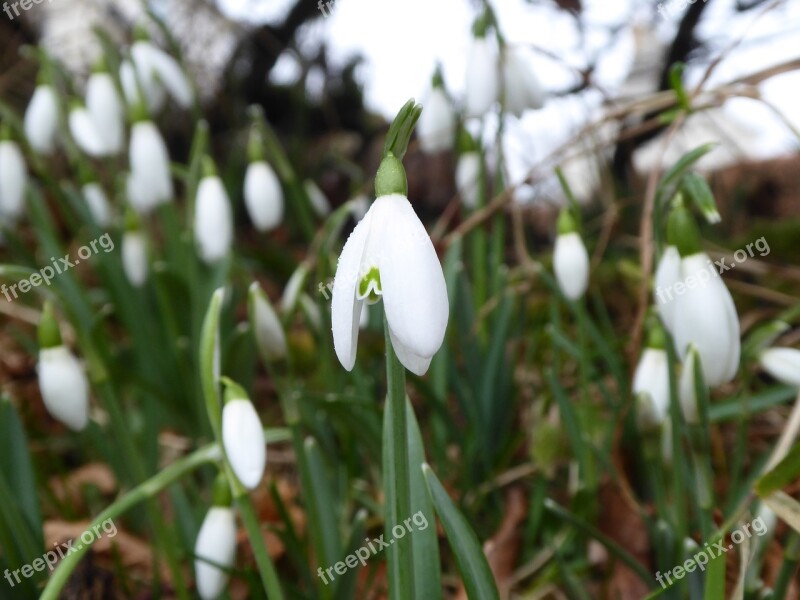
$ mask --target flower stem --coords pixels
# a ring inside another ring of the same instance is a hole
[[[395,539],[392,533],[392,527],[411,514],[411,486],[407,443],[408,437],[408,427],[406,409],[405,370],[398,359],[391,342],[387,320],[384,315],[387,367],[387,383],[388,387],[384,434],[384,488],[386,500],[385,521],[386,538],[394,541],[388,550],[390,600],[413,600],[413,552],[410,537]]]

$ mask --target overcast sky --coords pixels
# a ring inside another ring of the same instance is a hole
[[[456,99],[462,97],[471,24],[477,13],[476,4],[463,0],[335,0],[327,17],[316,20],[302,32],[303,43],[313,48],[321,37],[329,44],[329,56],[340,63],[357,53],[367,59],[361,71],[368,105],[390,119],[409,97],[423,98],[436,62],[442,63],[447,87]],[[581,41],[574,19],[545,0],[531,4],[521,0],[502,0],[494,3],[502,31],[509,43],[540,47],[559,57],[558,62],[532,50],[530,64],[549,91],[564,90],[576,82],[575,69],[596,61],[595,82],[613,96],[628,76],[635,56],[633,24],[650,25],[657,37],[647,45],[671,40],[683,0],[664,2],[665,8],[674,13],[670,20],[652,10],[651,3],[638,0],[584,0],[585,39]],[[719,65],[710,83],[718,84],[800,55],[800,0],[790,0],[754,22],[758,10],[739,16],[732,10],[735,0],[713,0],[705,14],[700,32],[712,49],[712,56],[743,35],[748,40]],[[506,144],[518,152],[514,170],[520,172],[566,139],[597,112],[602,96],[594,92],[566,99],[552,99],[542,111],[529,111],[520,121],[510,124]],[[755,159],[798,149],[798,138],[765,107],[751,100],[729,100],[717,121],[735,128],[740,135],[754,136],[746,151]],[[762,86],[762,94],[800,128],[800,73],[777,77]],[[239,19],[278,22],[295,0],[222,0],[228,14]],[[277,80],[289,81],[298,74],[290,56],[283,56],[273,74]],[[703,66],[686,74],[689,82],[698,80]]]

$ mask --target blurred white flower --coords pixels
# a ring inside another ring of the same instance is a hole
[[[166,93],[163,88],[155,83],[152,79],[148,78],[146,82],[141,80],[134,65],[128,60],[123,60],[120,66],[120,81],[122,86],[126,101],[130,107],[135,107],[141,104],[145,105],[151,113],[158,113],[163,107],[166,100]],[[144,98],[141,97],[143,92]]]
[[[784,348],[777,347],[764,350],[760,354],[759,359],[761,367],[774,378],[783,384],[800,387],[800,350],[792,348]]]
[[[193,100],[193,94],[191,85],[180,64],[170,55],[147,40],[141,40],[134,43],[131,49],[131,56],[136,68],[140,83],[144,89],[149,102],[151,98],[158,100],[158,94],[155,90],[161,86],[182,108],[187,109],[191,107]],[[160,106],[150,106],[153,111],[160,110]]]
[[[526,110],[542,108],[544,104],[545,94],[541,84],[533,71],[526,55],[520,48],[512,47],[506,47],[504,51],[502,70],[503,74],[504,96],[504,104],[507,111],[518,117]]]
[[[247,398],[236,397],[227,400],[224,406],[222,414],[222,441],[228,461],[235,475],[246,488],[251,490],[256,488],[261,481],[264,473],[266,462],[266,444],[262,424],[251,401]]]
[[[281,301],[281,309],[286,314],[293,312],[298,300],[300,294],[305,284],[309,271],[307,263],[301,263],[290,277],[284,289]]]
[[[638,419],[639,426],[644,429],[657,426],[664,422],[668,412],[669,404],[669,374],[667,353],[664,349],[648,347],[643,351],[635,371],[632,388],[633,392],[640,396]]]
[[[77,106],[70,111],[69,118],[69,124],[70,132],[77,145],[86,154],[95,158],[108,155],[109,151],[95,121],[91,113],[84,106]]]
[[[0,141],[0,218],[8,224],[14,224],[24,211],[25,203],[25,194],[28,180],[28,176],[24,159],[21,151],[17,143],[11,140]]]
[[[366,194],[360,193],[349,200],[351,214],[356,221],[363,219],[369,209],[370,201]]]
[[[317,216],[324,219],[331,211],[330,203],[325,195],[313,180],[306,180],[304,183],[305,190],[310,200],[311,206]]]
[[[26,110],[24,118],[24,130],[29,143],[36,152],[47,155],[53,151],[58,130],[58,103],[55,91],[50,84],[39,84],[35,90]]]
[[[682,361],[686,359],[689,346],[693,344],[699,353],[705,384],[710,388],[729,382],[735,375],[738,369],[740,354],[740,326],[733,299],[715,269],[711,268],[712,262],[705,252],[698,252],[681,258],[680,264],[679,279],[685,288],[683,292],[675,296],[673,333],[676,349]]]
[[[194,234],[198,252],[201,259],[208,264],[217,262],[225,257],[229,253],[233,240],[233,216],[229,198],[219,177],[215,175],[202,178],[198,187],[194,218]]]
[[[680,255],[676,246],[667,246],[660,260],[654,276],[654,302],[665,328],[672,334],[674,328],[674,315],[676,303],[674,302],[675,284],[680,280]]]
[[[129,147],[130,173],[128,181],[128,190],[129,200],[136,211],[140,214],[146,214],[158,205],[170,201],[173,196],[173,186],[170,170],[169,155],[164,141],[156,125],[151,121],[141,121],[134,124],[131,135]]]
[[[244,184],[244,195],[245,205],[251,220],[258,231],[269,231],[280,225],[283,219],[284,211],[284,200],[282,187],[277,175],[270,165],[264,161],[254,161],[249,164],[246,172]]]
[[[37,369],[39,386],[45,406],[50,414],[56,419],[76,431],[84,429],[88,421],[89,393],[89,386],[84,367],[76,357],[63,345],[40,349]]]
[[[388,194],[375,199],[363,220],[358,223],[345,244],[339,259],[333,288],[332,307],[332,328],[336,355],[348,371],[354,367],[360,319],[364,302],[373,303],[382,298],[393,347],[401,363],[416,375],[424,374],[443,341],[449,315],[447,291],[441,265],[430,238],[407,198],[400,194]]]
[[[571,300],[576,300],[583,296],[588,286],[589,272],[589,257],[585,246],[578,232],[573,231],[566,233],[561,233],[556,238],[553,257],[553,264],[556,277],[559,287],[564,295]]]
[[[457,163],[455,177],[456,187],[461,197],[463,205],[470,210],[477,209],[480,187],[481,161],[481,156],[479,152],[475,151],[470,151],[460,155]]]
[[[269,360],[279,360],[287,355],[287,342],[281,322],[271,303],[257,282],[250,285],[249,295],[252,325],[256,341],[262,354]]]
[[[214,506],[207,512],[197,538],[194,551],[196,557],[195,562],[196,581],[198,593],[203,600],[214,600],[222,593],[228,582],[228,573],[219,566],[229,569],[233,565],[236,548],[236,524],[234,510],[227,506]]]
[[[422,151],[429,154],[439,153],[451,149],[454,143],[456,128],[456,114],[449,98],[441,86],[435,86],[430,91],[423,105],[424,107],[417,125],[417,133]]]
[[[122,247],[121,251],[123,267],[125,273],[130,283],[135,287],[141,287],[147,279],[149,270],[147,244],[145,237],[139,230],[129,230],[124,233],[122,240]]]
[[[108,72],[98,72],[91,75],[87,83],[86,96],[86,106],[104,143],[105,149],[108,154],[118,154],[123,150],[125,116],[124,109],[112,77]]]
[[[102,227],[108,226],[111,222],[112,217],[110,205],[106,195],[101,185],[96,182],[91,182],[84,185],[82,189],[83,197],[96,224]]]
[[[473,37],[468,53],[467,60],[465,108],[467,117],[481,117],[489,111],[499,96],[499,57],[494,42],[485,36],[479,37]]]

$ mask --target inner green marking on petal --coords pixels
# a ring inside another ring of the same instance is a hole
[[[373,304],[379,301],[382,294],[381,282],[379,269],[373,266],[361,279],[359,282],[357,295],[358,299],[365,299],[369,304]]]

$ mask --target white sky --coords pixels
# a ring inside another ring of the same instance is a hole
[[[477,3],[466,0],[335,0],[329,17],[316,20],[302,32],[303,44],[313,49],[321,36],[329,45],[329,59],[342,63],[355,54],[362,54],[366,60],[361,71],[368,106],[391,118],[409,97],[423,98],[436,62],[442,62],[447,88],[456,99],[463,95],[467,48]],[[563,64],[531,51],[531,65],[546,88],[553,92],[570,87],[576,80],[571,66],[584,67],[598,55],[594,81],[613,96],[630,71],[635,49],[633,23],[652,23],[662,41],[671,40],[679,14],[670,21],[653,12],[649,0],[584,0],[585,41],[580,40],[573,18],[563,11],[555,10],[549,0],[531,4],[518,0],[494,0],[493,5],[508,43],[540,46],[560,58]],[[800,0],[790,0],[752,24],[758,10],[737,16],[732,10],[735,0],[715,0],[706,11],[701,30],[702,37],[711,41],[712,56],[746,33],[748,41],[719,65],[710,83],[715,84],[800,56]],[[562,142],[596,112],[601,96],[594,92],[562,99],[555,98],[541,111],[530,111],[518,122],[509,123],[506,144],[511,150],[512,170],[521,173]],[[753,100],[737,99],[726,103],[721,121],[742,125],[741,131],[752,131],[755,136],[748,148],[752,158],[764,157],[798,149],[800,142],[767,108]],[[800,74],[792,73],[771,80],[760,88],[764,97],[782,111],[800,130]],[[295,0],[222,0],[228,15],[245,20],[279,21]],[[284,54],[272,75],[277,81],[290,81],[298,75],[294,59]],[[687,73],[688,81],[696,81],[703,68]],[[622,31],[615,39],[610,36],[609,29],[616,26]],[[682,0],[664,1],[665,6],[680,5]]]

